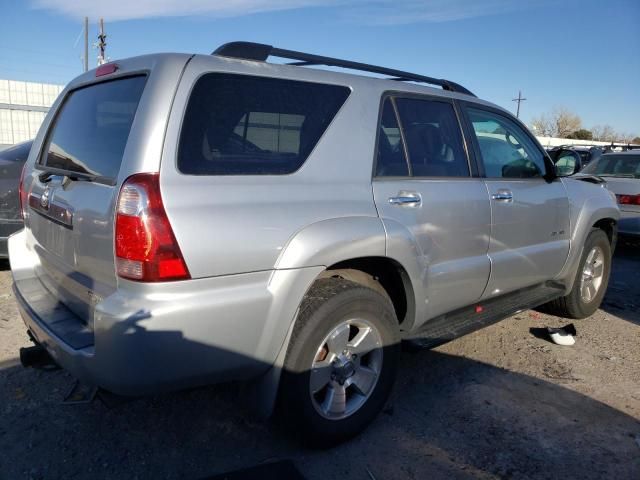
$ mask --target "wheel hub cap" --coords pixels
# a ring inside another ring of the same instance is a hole
[[[310,392],[313,405],[317,412],[325,418],[335,420],[345,418],[356,412],[368,400],[376,385],[381,371],[383,356],[381,336],[376,328],[368,321],[361,319],[350,319],[342,322],[333,328],[318,348],[310,372]]]
[[[586,303],[589,303],[594,300],[601,287],[604,275],[604,253],[601,248],[596,246],[588,253],[583,269],[580,282],[580,293],[582,301]]]
[[[356,365],[350,359],[346,359],[344,355],[340,355],[338,358],[333,368],[333,374],[337,382],[342,385],[344,384],[346,380],[353,376],[356,372]]]

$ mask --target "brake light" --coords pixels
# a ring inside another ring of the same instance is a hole
[[[101,65],[96,69],[95,76],[96,77],[98,77],[110,74],[115,73],[118,68],[118,65],[114,63],[108,63],[106,64]]]
[[[25,218],[27,202],[27,193],[25,189],[24,182],[26,170],[26,162],[23,166],[20,178],[19,185],[19,194],[20,212],[23,219]]]
[[[115,228],[115,247],[117,272],[120,277],[145,282],[154,282],[187,279],[191,278],[165,211],[160,192],[158,173],[144,173],[131,176],[124,183],[120,191],[117,204]]]
[[[640,206],[640,195],[616,195],[618,203],[621,205],[631,205]]]

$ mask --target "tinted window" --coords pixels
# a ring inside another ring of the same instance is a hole
[[[43,162],[47,166],[73,172],[79,172],[111,178],[115,178],[119,171],[124,151],[135,114],[146,80],[145,76],[136,76],[97,84],[74,91],[67,97],[57,115],[49,137],[49,142]]]
[[[543,177],[545,170],[544,158],[542,153],[523,129],[513,121],[504,116],[487,111],[469,108],[469,113],[478,142],[482,157],[486,176],[490,178],[526,178]]]
[[[400,131],[392,103],[390,99],[386,99],[384,102],[378,139],[376,174],[378,176],[408,176],[409,172],[404,152]]]
[[[584,173],[599,175],[605,175],[640,178],[640,154],[636,155],[628,154],[624,155],[606,154],[596,161],[592,162],[581,171]]]
[[[179,170],[186,174],[218,175],[285,174],[293,172],[301,166],[311,152],[349,94],[349,89],[345,87],[277,79],[228,74],[206,74],[198,80],[191,95],[185,116],[179,145],[178,164]]]
[[[398,98],[396,102],[406,143],[413,176],[444,177],[452,177],[469,176],[469,169],[462,141],[462,137],[453,106],[449,103],[429,100]]]

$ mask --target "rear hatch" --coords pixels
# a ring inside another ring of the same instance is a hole
[[[95,304],[115,290],[117,282],[114,265],[114,251],[113,230],[114,204],[118,191],[118,178],[129,136],[147,78],[145,74],[92,83],[69,91],[54,117],[49,127],[36,163],[28,198],[29,210],[25,223],[33,238],[33,247],[40,260],[36,273],[49,292],[81,319],[91,325]]]

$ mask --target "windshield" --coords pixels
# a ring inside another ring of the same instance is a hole
[[[592,162],[581,171],[584,173],[606,176],[626,177],[635,178],[640,178],[640,154],[636,155],[605,155],[596,161]]]

